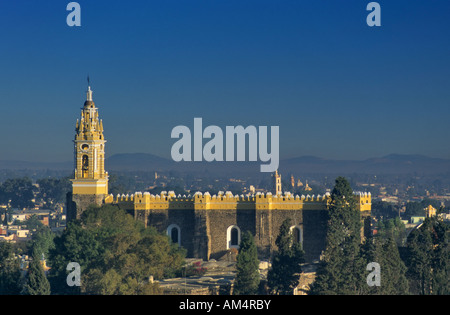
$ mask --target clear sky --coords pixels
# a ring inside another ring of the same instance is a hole
[[[69,161],[73,158],[73,141],[75,124],[85,99],[88,73],[108,141],[107,154],[143,152],[170,158],[171,130],[178,125],[192,126],[194,117],[202,117],[204,125],[280,126],[280,158],[308,155],[340,159],[361,159],[391,154],[422,154],[434,157],[450,158],[450,0],[400,0],[378,1],[381,6],[381,27],[369,27],[366,23],[368,0],[185,0],[125,1],[81,0],[81,27],[69,27],[66,23],[68,0],[16,0],[0,1],[0,160]]]

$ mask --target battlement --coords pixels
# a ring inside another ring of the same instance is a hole
[[[192,195],[177,195],[172,191],[168,192],[162,192],[158,195],[154,195],[147,192],[137,192],[133,195],[118,195],[113,202],[117,203],[130,202],[134,202],[134,210],[165,209],[202,209],[206,210],[213,209],[271,209],[303,209],[307,208],[312,209],[323,209],[328,205],[329,199],[329,194],[322,195],[304,195],[300,196],[285,192],[284,194],[274,195],[270,192],[265,194],[263,193],[240,195],[234,195],[230,192],[220,192],[211,196],[210,192],[197,192]]]
[[[371,193],[369,192],[354,192],[354,194],[358,203],[359,207],[359,210],[364,212],[365,211],[371,211],[371,204],[372,206],[371,199]]]
[[[273,210],[320,210],[327,209],[331,198],[329,193],[322,195],[295,195],[289,192],[282,194],[263,193],[234,195],[229,191],[212,195],[208,192],[198,192],[186,195],[176,194],[172,191],[168,192],[164,191],[155,195],[148,192],[137,192],[131,195],[119,194],[116,196],[110,195],[106,197],[105,203],[110,203],[117,204],[138,210],[163,209],[185,209],[208,210],[213,209],[232,210],[240,209]],[[360,211],[371,211],[371,194],[364,192],[354,192]]]

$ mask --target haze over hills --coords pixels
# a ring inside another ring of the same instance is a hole
[[[450,160],[445,159],[433,158],[421,155],[411,155],[391,154],[386,156],[378,158],[372,158],[364,160],[335,160],[323,159],[309,156],[290,159],[285,160],[280,163],[280,169],[293,170],[302,170],[303,172],[318,173],[322,172],[327,173],[339,173],[343,174],[354,173],[381,174],[411,174],[415,173],[422,174],[433,174],[450,172]]]
[[[0,169],[3,170],[45,170],[47,169],[52,170],[72,170],[73,168],[74,162],[38,162],[18,160],[0,160]]]
[[[280,172],[289,172],[309,174],[313,173],[344,174],[360,173],[365,174],[435,174],[450,173],[450,159],[433,158],[421,155],[408,155],[392,154],[382,157],[363,160],[337,160],[327,159],[311,156],[304,156],[296,158],[285,159],[280,161]],[[105,163],[108,171],[175,171],[200,173],[204,172],[222,174],[250,173],[259,172],[260,162],[183,162],[177,163],[169,159],[146,153],[132,153],[128,154],[116,154],[106,159]],[[73,162],[44,163],[38,162],[5,160],[0,162],[0,169],[22,170],[26,169],[33,170],[37,169],[62,170],[73,170]]]

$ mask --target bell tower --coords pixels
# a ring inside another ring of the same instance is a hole
[[[275,194],[277,195],[281,195],[282,193],[281,175],[281,174],[278,173],[278,170],[277,170],[274,175],[274,182]]]
[[[104,162],[105,156],[105,147],[106,141],[103,134],[103,123],[99,118],[98,111],[92,97],[93,93],[89,84],[86,96],[86,100],[81,112],[81,118],[76,122],[74,146],[75,164],[74,178],[72,180],[72,205],[68,207],[68,219],[72,219],[79,218],[80,214],[91,204],[100,205],[104,203],[104,200],[108,193],[108,174],[105,170],[105,166]]]

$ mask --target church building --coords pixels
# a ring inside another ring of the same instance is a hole
[[[198,192],[192,195],[177,195],[172,191],[154,195],[147,192],[137,192],[131,195],[120,195],[114,196],[108,193],[108,174],[105,169],[105,147],[106,141],[103,134],[103,124],[92,97],[93,93],[89,85],[85,102],[81,112],[81,118],[76,123],[74,146],[75,168],[72,184],[72,192],[68,194],[67,207],[67,220],[77,219],[91,205],[100,206],[106,204],[115,205],[123,209],[148,226],[153,226],[159,231],[168,235],[173,242],[186,249],[188,257],[205,259],[220,259],[239,249],[242,234],[246,231],[250,231],[254,237],[260,259],[270,258],[277,249],[275,243],[280,227],[285,219],[291,219],[291,229],[294,241],[301,243],[307,263],[318,260],[325,245],[327,214],[330,198],[329,194],[313,196],[295,196],[289,192],[282,192],[281,176],[277,171],[274,176],[275,192],[240,195],[234,195],[230,192],[221,192],[215,195],[205,192]],[[363,233],[367,235],[370,228],[368,224],[371,210],[371,193],[359,193],[355,194],[364,224]]]

